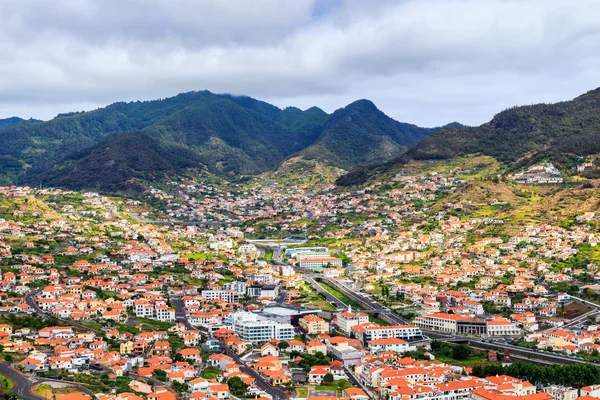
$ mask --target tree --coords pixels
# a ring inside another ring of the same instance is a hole
[[[323,383],[329,384],[333,383],[334,379],[333,375],[330,373],[328,373],[324,375],[323,379]]]
[[[180,383],[180,382],[175,380],[175,381],[172,382],[171,386],[173,390],[180,394],[184,392],[187,388],[187,385],[184,383]]]
[[[309,372],[312,366],[319,365],[329,365],[330,361],[326,355],[321,352],[318,352],[313,355],[305,353],[299,354],[302,359],[298,364],[299,367],[303,369],[307,372]]]
[[[154,377],[158,380],[164,382],[166,382],[167,378],[167,375],[165,371],[160,369],[154,369],[152,373],[153,377]]]
[[[353,386],[347,379],[341,379],[337,381],[338,389],[343,390],[349,388]]]
[[[471,354],[471,350],[468,346],[464,345],[461,344],[454,347],[452,352],[453,356],[454,359],[459,360],[465,360],[469,358]]]
[[[227,383],[232,394],[237,395],[242,395],[246,390],[247,386],[240,377],[235,376],[235,377],[230,378],[227,382]]]
[[[280,350],[284,350],[290,347],[289,343],[286,341],[282,341],[278,343],[278,347]]]
[[[210,366],[206,368],[205,368],[201,376],[205,379],[213,379],[217,377],[221,372],[221,371],[218,367]]]

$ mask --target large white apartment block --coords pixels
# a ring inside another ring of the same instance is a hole
[[[299,266],[302,268],[313,269],[318,268],[322,268],[328,266],[338,267],[343,265],[341,260],[337,258],[333,257],[320,257],[316,258],[300,258],[299,262]]]
[[[393,326],[381,326],[365,328],[363,335],[363,342],[368,342],[375,340],[393,338],[397,338],[405,340],[422,339],[423,333],[419,327],[412,325],[397,325]]]
[[[510,321],[506,319],[502,318],[498,318],[487,322],[487,326],[488,330],[487,334],[490,336],[518,336],[522,334],[522,330]]]
[[[348,336],[349,336],[352,331],[352,327],[365,323],[369,321],[367,314],[361,312],[353,313],[350,307],[349,310],[337,314],[337,325],[342,332]]]
[[[239,298],[239,294],[233,290],[226,290],[217,289],[213,290],[202,290],[201,295],[206,301],[221,300],[225,301],[229,303],[233,303],[238,302]]]
[[[432,314],[428,314],[415,318],[414,324],[424,329],[441,331],[451,333],[457,333],[460,331],[458,323],[463,322],[466,324],[472,320],[470,317],[444,313],[434,313]]]
[[[158,305],[155,309],[156,315],[156,319],[160,321],[165,321],[170,322],[175,321],[175,310],[171,308],[166,305]]]
[[[135,313],[137,317],[144,318],[153,318],[154,314],[154,306],[152,303],[148,302],[136,302],[135,307]]]
[[[503,318],[499,318],[489,321],[454,314],[436,313],[428,314],[415,318],[414,324],[424,329],[467,335],[474,335],[478,336],[482,335],[493,336],[513,336],[521,334],[521,330],[509,320]]]
[[[231,325],[233,329],[242,341],[259,344],[267,342],[274,338],[280,340],[286,341],[294,338],[294,327],[288,323],[281,323],[267,319],[255,313],[247,312],[238,312],[229,315],[225,323]]]
[[[226,290],[231,290],[235,291],[238,295],[244,295],[246,294],[247,286],[245,282],[237,281],[234,281],[227,283],[222,287]]]
[[[390,351],[394,352],[401,353],[409,351],[415,351],[417,346],[411,346],[408,342],[398,338],[387,338],[385,339],[379,339],[373,340],[369,342],[369,346],[370,350],[374,352],[385,351]]]

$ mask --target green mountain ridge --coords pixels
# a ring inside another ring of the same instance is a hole
[[[400,123],[388,117],[368,101],[358,101],[330,115],[315,106],[303,111],[294,107],[281,109],[268,103],[245,96],[220,95],[205,91],[183,93],[167,99],[113,104],[93,111],[61,114],[47,122],[20,123],[0,128],[0,182],[41,184],[81,189],[86,188],[110,191],[127,190],[139,187],[141,181],[150,181],[184,173],[188,169],[207,170],[213,174],[229,177],[258,174],[276,169],[289,157],[317,158],[330,164],[349,168],[400,155],[430,133],[430,129]],[[373,148],[366,153],[361,152],[368,144]]]
[[[162,179],[166,179],[170,176],[176,176],[182,169],[193,168],[202,168],[200,158],[193,152],[183,146],[165,145],[156,140],[145,131],[121,133],[107,138],[92,147],[72,154],[55,167],[38,176],[41,182],[55,186],[67,187],[78,190],[82,189],[97,188],[109,192],[115,192],[124,191],[135,192],[143,189],[142,181],[150,181]]]
[[[346,169],[370,163],[387,161],[407,151],[432,132],[432,128],[423,128],[410,124],[398,122],[388,117],[375,106],[371,101],[365,99],[356,101],[345,107],[334,112],[330,117],[328,122],[320,136],[314,144],[300,153],[306,158],[333,161],[336,166]]]
[[[28,121],[18,117],[8,117],[10,118],[0,119],[0,128],[3,127],[9,126],[25,122],[27,122]]]
[[[588,92],[572,100],[555,103],[513,107],[496,114],[491,121],[477,127],[448,127],[437,130],[428,136],[406,153],[386,163],[368,167],[360,167],[339,178],[337,183],[342,186],[360,184],[372,178],[401,169],[403,165],[412,160],[444,160],[470,154],[478,154],[492,156],[513,170],[536,163],[544,159],[548,159],[559,164],[567,164],[570,158],[600,153],[600,88]]]

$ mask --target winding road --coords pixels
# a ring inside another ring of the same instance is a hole
[[[15,388],[11,394],[16,394],[19,399],[30,400],[39,400],[43,398],[32,393],[32,389],[38,382],[33,383],[28,376],[22,374],[10,366],[9,364],[2,362],[0,365],[0,374],[1,374],[11,380],[14,384]]]

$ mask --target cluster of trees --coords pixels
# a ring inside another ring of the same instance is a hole
[[[298,363],[298,367],[302,368],[304,371],[309,372],[312,367],[318,365],[330,365],[330,359],[326,355],[321,352],[316,352],[314,355],[306,353],[300,353],[297,351],[292,351],[289,358],[294,359],[299,356],[302,358]]]
[[[541,385],[553,384],[577,387],[578,388],[600,382],[600,368],[592,364],[545,365],[521,362],[516,362],[505,367],[500,364],[492,364],[478,365],[473,368],[473,375],[483,377],[506,374],[521,379],[525,379],[534,384],[543,384]]]
[[[247,386],[240,377],[233,377],[227,380],[227,382],[230,390],[233,395],[239,396],[243,395],[246,391],[247,390]]]
[[[334,374],[328,373],[323,376],[322,384],[326,386],[332,386],[334,383],[340,391],[349,388],[354,386],[346,379],[340,379],[336,382],[333,375]]]
[[[535,163],[549,157],[553,160],[562,163],[568,163],[569,154],[593,154],[600,151],[600,143],[597,136],[600,120],[596,114],[596,102],[600,94],[597,90],[571,101],[552,104],[540,104],[508,109],[496,115],[490,123],[477,127],[457,129],[446,129],[430,136],[412,151],[411,157],[419,159],[448,158],[467,154],[480,153],[493,156],[503,162],[511,163],[528,153],[534,154],[525,158],[515,165],[518,168]]]
[[[284,351],[290,347],[289,343],[286,341],[282,341],[278,343],[278,349]]]
[[[385,284],[381,286],[381,295],[385,297],[389,297],[390,295],[390,286]]]
[[[56,317],[52,316],[46,319],[39,318],[32,316],[27,315],[25,316],[13,314],[5,314],[0,317],[0,323],[4,323],[9,324],[13,327],[13,330],[17,330],[23,328],[28,328],[35,331],[51,326],[56,326],[61,325],[59,321]]]
[[[162,382],[166,382],[167,380],[167,374],[164,370],[158,369],[154,369],[152,372],[152,376],[156,379]]]
[[[473,349],[463,344],[453,344],[434,340],[431,343],[431,347],[432,351],[437,357],[450,358],[456,360],[466,360],[470,358],[473,354]]]

